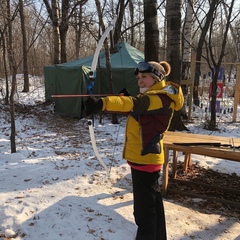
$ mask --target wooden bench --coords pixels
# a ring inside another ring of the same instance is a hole
[[[195,134],[179,132],[170,132],[170,131],[165,134],[163,139],[164,145],[165,157],[165,161],[163,166],[162,189],[163,196],[166,196],[167,192],[169,175],[168,177],[169,169],[169,152],[173,150],[172,175],[175,179],[176,175],[178,152],[181,152],[185,154],[184,163],[184,170],[186,170],[191,162],[191,155],[194,154],[212,157],[233,161],[240,162],[240,149],[238,148],[235,149],[230,147],[213,147],[210,143],[214,143],[229,144],[236,147],[240,147],[240,139],[238,138],[224,137],[209,135]],[[182,143],[190,143],[193,145],[179,145]],[[199,142],[204,144],[209,143],[208,145],[200,145]],[[199,143],[195,146],[194,143]]]

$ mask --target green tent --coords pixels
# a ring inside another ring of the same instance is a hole
[[[77,117],[82,117],[83,104],[84,98],[51,98],[53,94],[87,94],[88,77],[93,59],[93,55],[92,56],[66,63],[49,66],[44,66],[45,88],[45,97],[46,101],[51,101],[55,102],[55,112],[58,114]],[[131,95],[136,95],[138,91],[137,81],[133,73],[136,66],[139,62],[144,61],[144,54],[140,51],[125,42],[121,42],[115,46],[116,50],[110,57],[111,61],[113,84],[113,93],[118,93],[125,87]],[[103,94],[107,93],[111,93],[109,89],[109,81],[107,76],[105,52],[104,51],[99,54],[99,61],[96,78],[94,82],[94,93],[99,93]]]

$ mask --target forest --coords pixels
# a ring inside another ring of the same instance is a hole
[[[186,1],[151,1],[113,0],[109,1],[91,0],[42,0],[38,1],[30,0],[5,0],[0,3],[1,7],[0,20],[0,43],[1,51],[0,60],[1,64],[0,73],[1,79],[10,74],[10,52],[12,48],[12,59],[15,63],[17,73],[24,73],[27,64],[28,73],[34,75],[43,75],[43,65],[56,64],[74,60],[88,56],[94,53],[98,41],[107,26],[116,15],[117,19],[113,35],[113,45],[124,40],[134,47],[142,51],[146,51],[152,46],[147,46],[148,38],[147,34],[153,37],[153,28],[145,32],[146,16],[151,16],[147,11],[151,9],[148,5],[152,2],[157,11],[157,20],[159,45],[158,54],[161,59],[167,59],[167,30],[166,7],[172,2],[173,17],[169,13],[169,17],[180,18],[172,23],[180,22],[181,32],[181,59],[185,62],[183,50],[187,48],[194,60],[201,48],[201,58],[212,64],[213,60],[217,62],[224,44],[226,44],[222,61],[236,63],[239,57],[239,5],[239,1],[225,1],[215,0],[210,2],[205,0]],[[146,21],[154,23],[155,19],[150,17]],[[227,29],[227,36],[225,40],[224,36]],[[181,14],[177,15],[180,8]]]

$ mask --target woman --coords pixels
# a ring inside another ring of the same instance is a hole
[[[123,151],[123,158],[126,159],[131,168],[133,191],[134,213],[135,221],[138,227],[136,240],[163,240],[167,239],[164,210],[162,198],[158,181],[161,168],[164,162],[163,141],[163,136],[170,124],[174,111],[181,109],[184,100],[181,88],[176,84],[169,82],[165,82],[164,78],[170,73],[171,69],[169,64],[164,61],[159,63],[151,61],[152,62],[140,62],[134,72],[136,76],[140,90],[140,94],[136,97],[126,96],[111,96],[99,99],[91,98],[87,99],[85,103],[86,111],[87,116],[97,111],[118,112],[130,113],[126,124],[125,141]]]

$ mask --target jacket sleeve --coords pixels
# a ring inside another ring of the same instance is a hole
[[[161,109],[164,105],[164,104],[161,98],[157,95],[140,95],[136,97],[126,96],[111,96],[103,98],[102,99],[103,103],[103,107],[102,109],[103,111],[116,112],[132,112],[135,114],[145,114],[149,112],[151,115],[155,111]]]
[[[130,112],[132,111],[134,106],[134,101],[133,103],[132,97],[128,96],[111,96],[103,98],[102,99],[103,103],[103,107],[102,109],[103,111],[116,112],[121,112],[125,113]]]

